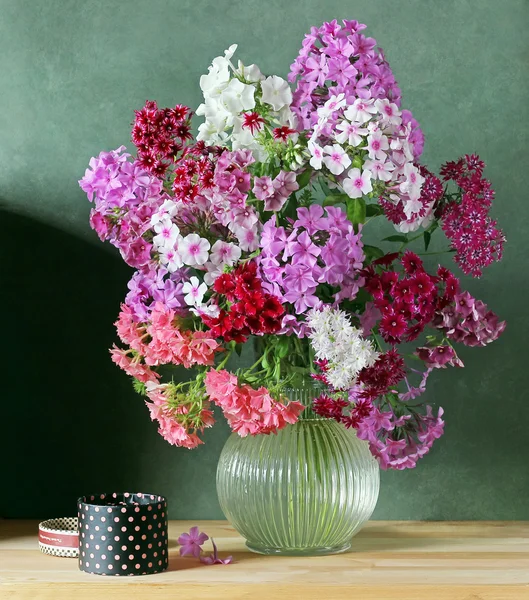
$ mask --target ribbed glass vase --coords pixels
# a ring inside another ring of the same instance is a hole
[[[217,473],[217,491],[222,510],[235,529],[245,538],[249,549],[262,554],[302,555],[319,555],[343,552],[351,547],[352,538],[371,516],[377,501],[379,489],[379,468],[365,441],[359,440],[353,429],[347,429],[336,421],[323,418],[306,408],[298,422],[283,429],[276,435],[259,435],[242,438],[235,434],[231,435],[221,453]],[[283,390],[288,399],[303,402],[308,408],[319,392],[311,384]]]

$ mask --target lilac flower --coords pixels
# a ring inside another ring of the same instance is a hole
[[[433,368],[446,368],[446,366],[454,366],[463,367],[463,364],[451,346],[443,345],[438,345],[433,347],[421,347],[416,349],[416,354],[420,359],[424,361],[427,366]]]
[[[200,561],[204,564],[210,565],[217,564],[225,564],[223,565],[229,564],[233,562],[233,558],[231,555],[223,559],[219,558],[218,555],[217,547],[212,537],[211,539],[213,549],[213,553],[206,557],[201,556]]]
[[[297,209],[297,219],[293,225],[297,228],[303,227],[309,235],[314,235],[317,231],[326,229],[327,225],[327,220],[324,216],[324,210],[320,204],[313,204],[308,207],[309,208],[301,207]]]
[[[271,196],[274,192],[273,182],[271,178],[267,176],[263,177],[256,177],[254,181],[253,192],[258,200],[265,200]]]
[[[180,556],[186,556],[190,555],[199,558],[202,549],[201,546],[210,538],[204,533],[200,533],[198,527],[196,525],[190,529],[189,533],[185,533],[181,534],[177,541],[180,546]]]
[[[288,198],[289,195],[300,188],[296,180],[296,174],[293,172],[288,172],[282,170],[273,181],[273,186],[276,191],[282,196]]]

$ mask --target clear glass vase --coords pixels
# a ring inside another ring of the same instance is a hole
[[[233,433],[227,441],[220,456],[217,473],[217,491],[222,510],[235,529],[245,538],[249,549],[260,554],[305,555],[319,555],[343,552],[350,548],[352,538],[371,516],[377,501],[379,489],[379,468],[365,441],[359,440],[353,429],[347,429],[336,421],[319,417],[307,407],[296,424],[288,426],[274,435],[260,435],[242,438]],[[283,390],[286,397],[303,403],[308,407],[319,393],[315,386],[306,384],[299,387]]]

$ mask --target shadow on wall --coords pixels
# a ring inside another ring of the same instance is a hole
[[[61,516],[75,513],[75,497],[86,492],[125,487],[135,469],[123,470],[117,466],[126,462],[130,450],[145,433],[148,422],[145,408],[131,388],[130,381],[111,362],[107,350],[115,340],[113,324],[125,292],[130,270],[119,257],[51,227],[2,210],[0,217],[3,249],[0,264],[0,283],[3,301],[3,363],[1,437],[2,445],[0,517]],[[151,427],[148,435],[156,436],[155,428]]]

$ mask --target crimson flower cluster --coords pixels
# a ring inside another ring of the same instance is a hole
[[[223,338],[226,342],[234,340],[239,343],[245,342],[250,335],[276,334],[281,328],[281,324],[284,313],[284,308],[278,298],[263,291],[261,282],[257,275],[257,266],[255,262],[251,261],[239,266],[230,273],[224,273],[217,278],[213,286],[216,293],[226,299],[226,308],[221,308],[218,317],[202,316],[202,320],[211,329],[213,336]]]
[[[159,177],[164,177],[169,167],[183,149],[187,141],[192,138],[190,121],[191,117],[188,107],[181,105],[177,105],[173,108],[165,108],[159,109],[155,101],[147,101],[142,109],[135,111],[135,119],[132,130],[132,140],[138,151],[138,162],[146,170]]]
[[[210,147],[199,141],[191,147],[186,148],[185,152],[176,165],[172,187],[176,199],[183,201],[181,202],[192,203],[205,190],[213,188],[214,182],[215,163],[211,156],[220,154],[222,150],[220,147]]]
[[[452,248],[456,250],[455,260],[465,274],[480,278],[483,268],[501,259],[505,238],[501,229],[497,228],[496,223],[488,214],[495,193],[489,181],[483,177],[484,162],[476,155],[466,155],[456,161],[448,162],[440,170],[444,181],[454,181],[460,190],[454,195],[448,196],[452,198],[442,206],[440,212],[442,229],[451,241]]]
[[[348,400],[340,398],[332,398],[326,394],[322,394],[317,398],[313,400],[313,411],[317,414],[325,418],[331,418],[341,423],[347,428],[357,428],[360,422],[371,414],[374,408],[372,402],[367,399],[358,399],[352,407]],[[349,410],[348,414],[343,410]]]
[[[425,272],[421,259],[410,251],[406,251],[400,261],[404,270],[403,274],[392,270],[383,270],[380,274],[375,270],[379,265],[367,267],[362,274],[366,277],[366,289],[373,297],[375,306],[381,313],[379,330],[386,343],[393,344],[415,340],[435,316],[436,310],[450,303],[459,289],[459,281],[446,269],[440,268],[436,277]],[[440,283],[444,283],[444,295],[438,288]]]

